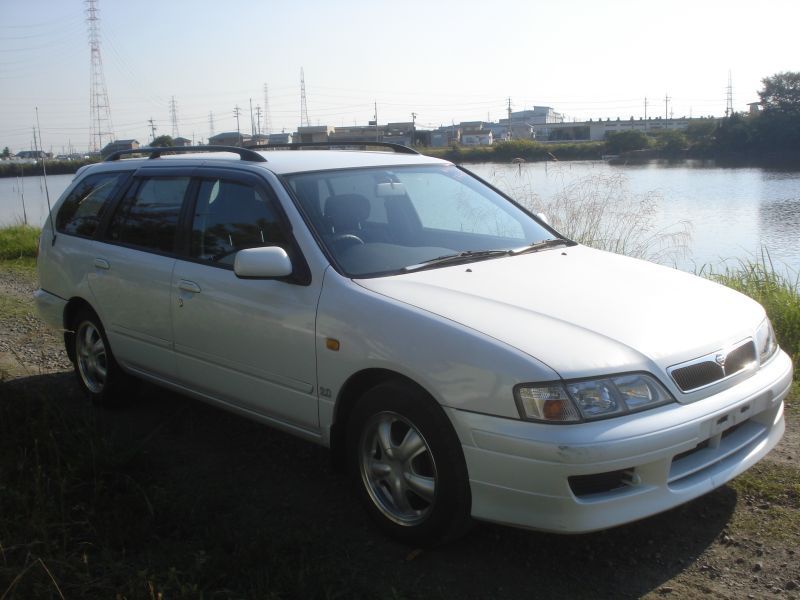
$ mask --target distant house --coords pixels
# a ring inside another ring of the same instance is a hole
[[[375,125],[359,126],[347,126],[337,127],[328,137],[328,141],[339,143],[347,143],[351,142],[355,143],[372,142],[380,140],[383,134],[383,128]]]
[[[431,131],[431,147],[444,147],[459,143],[461,136],[461,130],[460,126],[450,125],[452,126],[442,126],[435,130]]]
[[[21,159],[28,159],[37,160],[45,158],[49,158],[51,155],[43,151],[24,150],[26,151],[21,151],[16,154],[16,158]]]
[[[382,141],[400,144],[409,147],[413,145],[413,140],[414,124],[411,122],[398,122],[396,123],[389,123],[385,126],[382,137]]]
[[[269,134],[268,139],[268,144],[289,144],[293,143],[293,133],[272,133],[274,134]]]
[[[104,157],[108,156],[116,152],[124,150],[135,150],[140,148],[140,145],[138,141],[134,139],[128,139],[124,140],[115,140],[106,145],[101,151],[101,155]]]
[[[329,135],[335,131],[335,128],[325,125],[320,126],[302,126],[298,128],[296,140],[304,143],[329,142]]]
[[[178,137],[173,139],[173,145],[177,147],[184,147],[191,146],[192,144],[191,140],[188,139],[183,137]]]
[[[222,145],[242,147],[250,143],[251,136],[247,134],[242,134],[238,132],[224,132],[210,137],[208,140],[208,145]]]
[[[492,145],[493,141],[493,131],[482,122],[477,121],[475,122],[462,122],[460,125],[462,131],[461,136],[461,143],[464,145]]]
[[[265,134],[259,134],[255,134],[251,136],[251,138],[246,145],[249,147],[265,145],[269,144],[269,135]]]

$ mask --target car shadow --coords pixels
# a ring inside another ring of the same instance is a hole
[[[84,422],[88,422],[114,448],[126,450],[126,470],[148,502],[135,536],[127,535],[125,559],[144,569],[156,548],[171,548],[172,556],[191,557],[197,567],[184,566],[182,570],[205,582],[206,589],[234,590],[247,597],[257,597],[262,585],[295,586],[321,576],[326,591],[361,590],[362,597],[383,596],[393,589],[399,597],[450,598],[556,598],[639,597],[658,588],[694,563],[725,529],[736,506],[737,494],[726,486],[674,510],[631,524],[598,533],[568,536],[525,531],[478,522],[464,538],[444,546],[423,551],[386,539],[369,521],[351,493],[347,480],[332,468],[327,449],[145,383],[130,403],[113,409],[91,407],[83,398],[69,373],[58,373],[0,382],[0,403],[35,397]],[[263,585],[264,571],[280,568],[284,576]]]

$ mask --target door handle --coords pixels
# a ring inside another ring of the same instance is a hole
[[[179,280],[178,287],[180,290],[193,293],[201,293],[201,288],[197,284],[191,281],[185,280]]]
[[[105,259],[99,258],[95,258],[93,262],[95,267],[96,268],[105,270],[109,270],[110,268],[110,264]]]

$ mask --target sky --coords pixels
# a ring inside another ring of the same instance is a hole
[[[173,134],[170,105],[174,97],[179,135],[201,143],[213,132],[236,131],[235,106],[241,108],[240,129],[251,132],[250,103],[262,110],[261,131],[294,131],[301,121],[300,72],[304,72],[308,116],[311,125],[364,125],[376,115],[380,123],[415,120],[419,128],[432,128],[468,120],[497,120],[505,116],[509,100],[514,111],[549,105],[570,120],[642,117],[647,116],[721,116],[725,113],[729,71],[735,111],[757,100],[762,78],[779,72],[800,70],[800,46],[795,32],[800,13],[799,0],[705,0],[658,2],[647,0],[507,0],[503,2],[468,0],[257,0],[98,0],[101,56],[115,138],[151,140],[150,118],[158,135]],[[59,153],[71,147],[83,152],[90,144],[90,47],[84,0],[0,0],[0,146],[16,151],[32,148],[37,106],[43,147]]]

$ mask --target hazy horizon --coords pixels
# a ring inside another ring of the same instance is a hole
[[[469,0],[458,1],[386,3],[346,0],[334,3],[315,0],[300,3],[188,0],[170,2],[98,0],[101,49],[115,138],[151,139],[148,120],[152,118],[159,134],[171,134],[170,101],[176,99],[179,135],[204,142],[210,134],[209,114],[213,114],[215,133],[236,130],[234,106],[242,109],[241,131],[250,132],[250,105],[265,107],[264,84],[268,85],[270,132],[293,131],[300,122],[300,69],[304,69],[309,120],[313,125],[364,125],[374,118],[375,103],[379,122],[411,121],[413,111],[420,129],[466,120],[497,120],[505,116],[508,97],[514,111],[549,105],[570,120],[643,117],[645,96],[648,116],[722,116],[725,111],[729,69],[732,73],[734,110],[743,111],[757,99],[762,79],[780,71],[800,70],[793,29],[800,16],[800,3],[781,0],[756,5],[744,2],[594,2],[567,0],[558,4],[511,1],[501,6]],[[16,151],[30,149],[38,105],[44,147],[59,152],[69,144],[84,150],[89,144],[90,57],[85,3],[81,0],[1,1],[0,8],[0,79],[3,83],[0,144]]]

